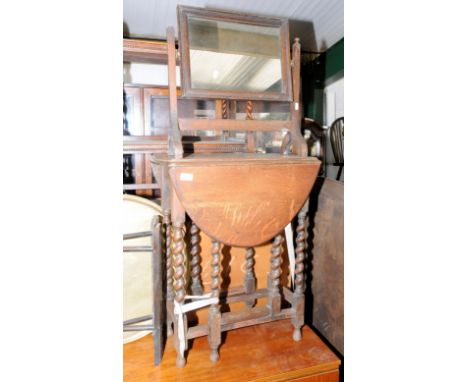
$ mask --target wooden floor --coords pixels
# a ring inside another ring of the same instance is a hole
[[[186,367],[180,369],[175,366],[176,353],[173,348],[172,336],[167,343],[161,366],[153,366],[153,359],[152,336],[149,335],[135,342],[124,345],[124,382],[149,381],[213,381],[220,382],[237,381],[291,381],[338,382],[338,370],[340,361],[317,336],[309,327],[303,327],[303,341],[295,342],[292,338],[292,326],[290,320],[283,320],[239,329],[223,333],[225,340],[220,349],[220,359],[216,364],[210,361],[207,337],[201,337],[189,342],[189,348]]]

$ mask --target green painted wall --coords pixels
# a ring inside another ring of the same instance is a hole
[[[325,54],[326,55],[325,76],[325,80],[326,80],[334,76],[339,74],[344,71],[344,38],[343,38],[327,50]]]
[[[305,63],[302,68],[302,83],[304,111],[304,116],[314,119],[319,123],[323,123],[323,114],[324,94],[323,90],[327,82],[344,77],[344,37],[313,61]]]

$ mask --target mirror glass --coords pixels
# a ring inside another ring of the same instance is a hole
[[[283,86],[282,82],[281,61],[280,27],[262,26],[210,19],[189,15],[187,19],[189,45],[191,84],[192,89],[227,90],[253,92],[281,92]]]

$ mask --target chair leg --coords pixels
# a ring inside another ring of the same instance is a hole
[[[342,172],[342,170],[344,166],[339,166],[339,168],[336,179],[338,181],[340,180]]]

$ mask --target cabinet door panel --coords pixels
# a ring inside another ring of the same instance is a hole
[[[135,136],[143,135],[144,131],[143,122],[143,114],[142,89],[138,87],[124,86],[124,90],[123,125],[123,134]],[[144,158],[140,155],[127,155],[124,156],[124,184],[139,184],[144,182],[144,178],[143,174],[144,170]],[[146,190],[137,190],[136,195],[146,195]]]
[[[169,110],[168,87],[146,87],[143,89],[144,109],[144,128],[143,135],[150,136],[168,136],[169,126]],[[157,183],[152,172],[150,160],[150,155],[146,154],[144,157],[144,184]]]

